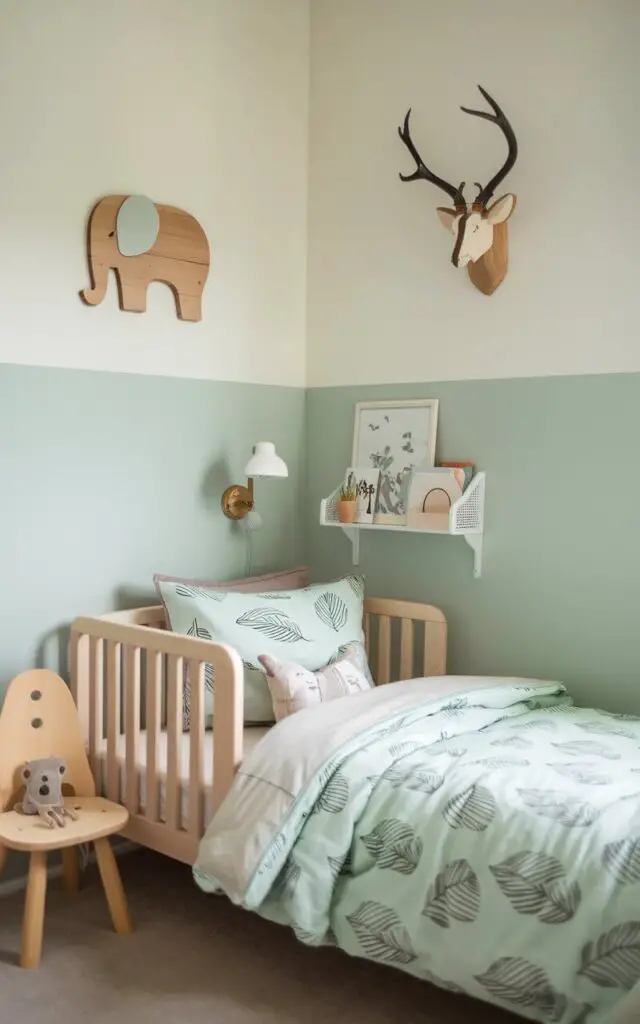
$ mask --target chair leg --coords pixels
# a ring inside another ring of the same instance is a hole
[[[8,848],[0,846],[0,875],[4,869],[8,853]]]
[[[119,934],[129,934],[132,930],[125,894],[116,861],[108,838],[103,838],[95,841],[94,845],[100,874],[114,929]]]
[[[22,932],[21,967],[26,968],[34,968],[39,965],[41,956],[47,881],[47,856],[45,852],[38,851],[31,853]]]
[[[62,850],[63,874],[63,881],[65,889],[71,893],[77,893],[80,887],[79,880],[78,849],[75,847],[67,847]]]

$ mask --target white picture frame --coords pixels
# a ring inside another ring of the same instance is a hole
[[[374,522],[383,525],[406,525],[407,491],[412,473],[426,470],[434,466],[439,402],[436,398],[412,400],[365,401],[356,404],[351,466],[374,468],[380,470],[380,484],[378,492],[378,504]]]

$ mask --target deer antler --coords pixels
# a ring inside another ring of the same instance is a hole
[[[411,138],[409,127],[411,108],[409,108],[404,120],[404,128],[398,127],[398,134],[415,160],[417,167],[415,172],[409,175],[403,175],[401,172],[399,176],[403,183],[421,179],[431,182],[446,192],[453,201],[457,210],[466,210],[467,206],[463,193],[465,182],[461,182],[460,186],[456,187],[434,174],[424,163]]]
[[[475,183],[479,190],[479,194],[474,201],[474,207],[484,209],[488,200],[492,197],[496,187],[500,184],[515,164],[518,153],[518,147],[515,134],[509,122],[501,108],[482,86],[478,85],[479,90],[483,96],[493,109],[494,113],[461,107],[463,112],[486,119],[498,125],[505,135],[508,145],[508,156],[502,167],[484,187],[479,183]]]

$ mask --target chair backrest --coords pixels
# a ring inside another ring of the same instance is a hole
[[[14,678],[8,687],[0,715],[0,809],[9,810],[25,789],[20,773],[26,761],[58,755],[66,761],[65,789],[70,786],[76,796],[95,797],[95,785],[88,761],[76,707],[69,689],[60,677],[48,669],[35,669],[23,673]]]

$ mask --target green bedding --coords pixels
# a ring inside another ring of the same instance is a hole
[[[562,684],[446,677],[398,683],[291,716],[270,731],[245,764],[203,839],[193,876],[206,891],[223,891],[236,903],[293,928],[299,939],[310,944],[335,943],[348,953],[392,965],[440,986],[504,1006],[529,1019],[572,1024],[607,1022],[612,1011],[630,1008],[630,1020],[640,1020],[636,985],[640,977],[640,720],[575,707]]]

